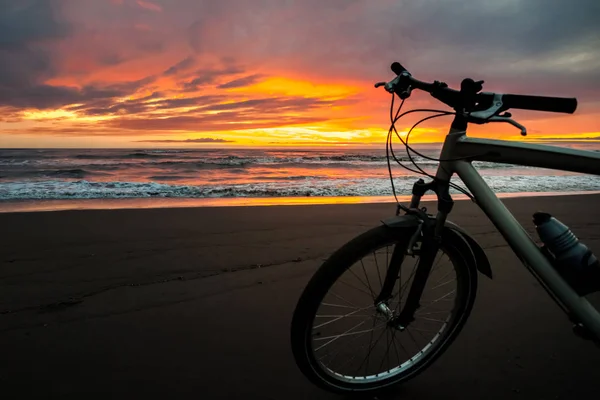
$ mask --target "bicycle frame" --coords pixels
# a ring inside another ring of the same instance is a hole
[[[455,161],[440,161],[435,178],[448,183],[455,172],[459,176],[475,198],[476,202],[502,235],[517,256],[524,264],[546,287],[550,294],[600,341],[600,314],[584,297],[580,297],[563,279],[551,264],[531,237],[489,187],[470,161],[484,161],[562,170],[596,175],[600,175],[600,155],[593,152],[535,144],[484,139],[468,138],[465,131],[451,128],[441,151],[441,159]]]

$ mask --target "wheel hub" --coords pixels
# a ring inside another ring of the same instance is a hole
[[[387,319],[389,321],[393,319],[394,315],[393,311],[392,311],[386,303],[382,302],[381,301],[378,305],[377,303],[376,309],[378,313],[384,315]]]

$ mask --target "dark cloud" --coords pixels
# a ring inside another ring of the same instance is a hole
[[[81,88],[40,84],[17,87],[6,86],[0,90],[0,105],[5,105],[17,108],[34,108],[41,109],[58,108],[66,105],[75,104],[83,104],[82,106],[72,107],[71,110],[79,110],[90,109],[94,107],[107,107],[107,109],[114,107],[114,99],[126,96],[131,94],[155,79],[154,77],[149,77],[137,81],[101,86],[86,85]],[[91,112],[92,115],[110,113],[97,108],[96,113]]]
[[[302,117],[275,116],[268,118],[250,114],[231,112],[225,112],[218,114],[210,115],[188,116],[179,116],[153,119],[149,118],[121,118],[112,120],[107,123],[111,126],[131,130],[139,130],[150,131],[154,130],[167,131],[190,131],[205,132],[225,130],[229,131],[234,130],[270,128],[285,125],[293,125],[322,122],[327,118],[312,117],[308,116]]]
[[[3,11],[0,14],[0,49],[4,51],[11,50],[18,53],[30,47],[43,41],[64,38],[70,33],[71,29],[70,25],[63,21],[59,20],[58,10],[60,5],[58,0],[0,0],[0,9]]]
[[[337,101],[330,101],[313,98],[297,97],[275,97],[273,98],[263,98],[217,104],[210,105],[202,108],[201,111],[230,111],[244,109],[254,110],[260,113],[275,113],[301,111],[322,107],[327,107],[340,103]]]
[[[98,63],[103,66],[113,66],[121,64],[127,60],[124,56],[115,52],[107,52],[109,53],[99,55],[97,58]]]
[[[24,134],[29,135],[33,133],[37,135],[52,136],[81,136],[82,132],[86,132],[95,136],[118,136],[123,134],[122,130],[116,128],[106,127],[102,127],[95,123],[86,123],[88,124],[78,123],[67,127],[47,126],[36,126],[34,130],[22,129],[12,129],[14,130],[7,129],[3,132],[10,134]]]
[[[135,142],[158,143],[234,143],[234,141],[217,138],[218,139],[212,138],[196,138],[198,139],[175,140],[145,140],[137,141]]]
[[[226,76],[238,74],[244,72],[243,68],[237,65],[225,65],[224,67],[218,68],[203,68],[196,70],[193,75],[195,77],[189,81],[184,81],[181,85],[184,91],[194,91],[205,85],[213,84],[219,79]]]
[[[145,87],[156,80],[156,76],[148,76],[137,80],[111,84],[106,85],[106,88],[126,93],[131,93],[135,92],[140,89]]]
[[[83,105],[72,107],[67,107],[66,110],[76,111],[87,116],[126,115],[141,114],[146,113],[150,114],[154,111],[176,109],[183,107],[200,107],[220,101],[224,100],[224,96],[199,96],[187,98],[183,98],[163,99],[164,94],[160,92],[155,92],[150,95],[133,100],[115,102],[111,99],[106,100],[97,98]],[[124,93],[129,91],[124,90]]]
[[[209,95],[205,96],[199,96],[187,98],[181,98],[167,99],[152,103],[155,109],[169,109],[185,107],[194,107],[205,106],[213,103],[217,101],[221,101],[225,98],[222,96],[218,96]]]
[[[18,90],[23,88],[32,90],[38,82],[51,77],[55,74],[55,68],[49,44],[65,37],[71,32],[71,26],[65,22],[61,21],[57,11],[59,2],[51,0],[26,0],[20,1],[0,0],[0,53],[0,92],[10,89]],[[42,93],[48,93],[47,88],[42,88]]]
[[[167,69],[164,73],[165,76],[169,76],[178,74],[179,72],[184,71],[194,66],[194,65],[196,61],[194,57],[190,56],[189,56],[184,59]]]
[[[97,88],[92,86],[81,89],[61,86],[54,86],[42,84],[37,85],[22,87],[21,88],[7,87],[0,89],[0,104],[6,105],[19,108],[33,108],[42,109],[57,108],[67,104],[84,103],[91,99],[109,99],[125,95],[127,92],[110,89]]]
[[[104,86],[85,86],[80,88],[64,86],[54,86],[43,83],[48,79],[57,75],[57,56],[54,51],[58,41],[66,38],[73,33],[72,26],[65,21],[61,13],[62,2],[53,0],[24,0],[20,1],[0,0],[0,83],[0,105],[18,108],[36,108],[40,109],[55,108],[70,104],[83,103],[93,100],[105,100],[127,95],[152,81],[152,77],[137,81]],[[99,60],[102,65],[115,65],[121,62],[121,57],[114,52],[102,56]]]
[[[495,54],[494,59],[517,55],[529,58],[533,55],[544,53],[566,46],[570,47],[593,36],[598,37],[597,25],[600,20],[600,3],[594,0],[505,0],[464,2],[459,0],[438,1],[434,0],[426,0],[417,2],[402,1],[388,7],[388,20],[395,19],[398,23],[391,25],[390,32],[396,35],[398,42],[396,47],[402,47],[401,41],[409,41],[416,51],[419,44],[432,46],[437,50],[441,48],[459,49],[453,58],[458,60],[460,54],[467,54],[475,50]]]
[[[191,130],[205,132],[213,130],[227,130],[265,128],[278,126],[318,122],[326,120],[326,118],[301,115],[307,111],[342,104],[348,100],[344,99],[333,101],[299,97],[272,97],[231,102],[231,97],[210,95],[181,98],[164,99],[162,93],[157,92],[139,99],[114,102],[110,99],[95,99],[87,104],[68,107],[66,109],[86,116],[119,116],[119,118],[106,122],[107,126],[131,130],[165,131],[172,130]],[[170,114],[156,113],[165,110],[173,110]],[[178,108],[190,108],[179,112]],[[289,112],[300,116],[288,116]],[[227,104],[222,102],[228,100]]]
[[[199,89],[199,88],[214,81],[214,77],[210,76],[203,76],[195,78],[194,79],[188,82],[183,82],[181,86],[182,86],[184,91],[190,91],[188,92],[200,90]]]
[[[573,96],[591,99],[600,86],[600,2],[596,0],[483,0],[467,2],[462,0],[380,1],[376,2],[364,0],[327,2],[315,0],[298,2],[264,1],[259,9],[242,0],[232,0],[226,4],[218,0],[203,1],[197,8],[198,19],[190,26],[188,33],[191,47],[199,54],[214,54],[234,56],[256,66],[266,66],[318,73],[323,76],[333,76],[375,81],[390,78],[389,66],[393,60],[405,63],[415,76],[430,80],[444,80],[456,87],[464,76],[478,77],[501,89],[505,86],[526,94],[541,90],[554,93],[569,89]]]
[[[486,80],[486,86],[494,89],[523,93],[572,96],[589,99],[600,87],[600,2],[593,0],[564,1],[552,0],[510,0],[463,2],[454,0],[442,2],[425,1],[405,3],[397,9],[404,15],[390,31],[399,41],[389,49],[398,49],[395,55],[386,52],[406,65],[417,76],[453,80],[454,85],[467,76]]]
[[[137,46],[138,49],[144,52],[151,53],[159,53],[165,50],[166,45],[163,41],[151,38],[145,38],[147,39],[142,39],[138,41]]]
[[[65,106],[64,109],[68,111],[77,112],[81,112],[90,109],[103,109],[111,107],[114,103],[114,100],[111,98],[104,99],[91,99],[86,102],[82,104],[77,104]]]
[[[264,75],[258,74],[252,75],[236,79],[223,84],[216,86],[220,89],[238,88],[251,85],[255,83],[261,79]]]

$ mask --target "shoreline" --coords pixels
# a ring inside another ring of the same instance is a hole
[[[211,198],[138,198],[104,199],[42,200],[16,200],[0,201],[0,214],[10,213],[67,211],[76,210],[117,210],[140,209],[186,208],[257,207],[316,205],[369,204],[378,204],[395,203],[394,196],[364,196],[330,197],[324,196],[322,197],[253,197]],[[579,191],[575,192],[530,192],[496,193],[499,199],[531,197],[574,196],[600,194],[600,191]],[[411,195],[398,195],[399,203],[409,203]],[[460,194],[453,194],[452,198],[456,201],[468,200],[467,196]],[[423,196],[422,201],[435,201],[436,197],[432,194]]]

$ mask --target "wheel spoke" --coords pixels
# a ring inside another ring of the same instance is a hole
[[[352,332],[352,330],[357,328],[363,325],[367,321],[363,321],[341,334],[336,335],[332,335],[324,337],[313,338],[313,341],[317,341],[331,339],[330,341],[320,346],[320,347],[314,350],[317,351],[342,337],[344,337],[358,334],[371,331],[373,329],[370,329],[359,331]],[[384,323],[377,326],[387,325]]]
[[[313,329],[317,329],[334,322],[339,320],[345,317],[354,315],[358,312],[362,311],[368,308],[370,308],[370,306],[362,308],[361,308],[347,314],[339,316],[340,317],[335,318],[332,320],[322,323],[319,325],[313,327]]]
[[[430,289],[433,290],[439,288],[452,282],[456,281],[456,279],[452,279],[443,283],[439,284],[432,288]]]
[[[454,290],[435,300],[430,303],[426,304],[425,306],[420,308],[422,310],[427,308],[436,303],[440,301],[450,301],[450,299],[447,299],[445,298],[452,294],[457,290]]]
[[[380,287],[383,287],[383,282],[381,276],[381,275],[378,264],[376,254],[377,253],[373,252],[374,259],[378,274],[380,285]]]
[[[352,308],[359,308],[356,306],[351,302],[333,292],[333,290],[331,290],[331,293],[332,295],[340,300],[341,300],[352,306]]]
[[[365,277],[367,281],[369,289],[371,293],[373,299],[375,299],[375,296],[370,283],[367,272],[366,272],[363,261],[362,262],[362,258],[360,261],[362,268],[363,271],[365,275]]]
[[[387,363],[388,369],[389,371],[389,353],[391,345],[389,329],[386,329],[386,337],[387,347],[384,355],[382,358],[379,368],[379,370],[381,370],[384,362],[387,358]]]
[[[444,279],[450,274],[454,271],[451,270],[449,271],[443,276],[434,283],[434,285],[437,285],[440,281]],[[433,291],[433,288],[432,289]]]
[[[412,271],[409,277],[405,283],[401,287],[399,292],[401,297],[402,297],[409,283],[410,282],[414,281],[414,277],[418,268],[421,259],[420,256],[416,258],[414,266],[413,265]]]
[[[390,265],[389,260],[389,246],[386,245],[386,269],[389,269]]]
[[[396,355],[397,365],[400,365],[401,363],[399,357],[398,350],[395,341],[395,337],[396,331],[397,330],[393,329],[390,334],[391,336],[391,343],[393,346],[395,351],[394,354]]]
[[[419,346],[417,342],[414,337],[410,331],[411,327],[412,328],[409,324],[409,328],[408,326],[405,331],[406,331],[411,338],[415,344],[418,353],[420,351],[419,348]]]
[[[368,295],[369,296],[371,296],[371,294],[346,282],[344,281],[340,278],[338,281],[341,283],[345,284],[345,285],[358,291]]]
[[[365,360],[363,360],[357,369],[357,371],[361,371],[360,370],[365,361],[367,361],[367,362],[365,370],[365,375],[366,375],[368,368],[368,360],[370,355],[372,351],[379,342],[381,339],[385,330],[379,335],[379,336],[375,343],[371,346],[370,347],[366,357]]]
[[[405,288],[414,276],[416,272],[418,263],[420,259],[420,257],[419,256],[416,260],[415,265],[413,268],[412,272],[406,282],[403,284],[401,286],[398,290],[395,295],[392,296],[392,299],[398,296],[398,304],[396,310],[398,312],[401,303]]]
[[[444,323],[447,321],[436,319],[431,318],[423,317],[419,319],[433,322],[440,322]]]
[[[321,305],[334,307],[345,308],[349,308],[353,309],[357,307],[352,307],[343,305],[328,303],[321,303]]]
[[[439,255],[435,257],[439,257],[432,265],[432,271],[431,269],[430,273],[434,271],[439,267],[438,263],[439,263],[444,253],[443,252],[439,252]]]
[[[371,334],[369,340],[369,351],[368,349],[369,353],[371,351],[371,347],[373,342],[373,332],[375,331],[371,331]],[[361,366],[360,364],[358,369],[359,371],[362,364],[361,362]],[[367,367],[366,367],[368,370],[368,360],[367,363]],[[364,360],[363,361],[364,363]]]
[[[371,287],[361,280],[361,278],[352,271],[352,267],[348,269],[348,273],[349,272],[358,279],[359,282],[370,292],[370,296],[374,298],[373,292]],[[367,279],[368,281],[368,276]]]
[[[368,333],[372,333],[375,328],[375,325],[377,321],[377,319],[373,317],[373,320],[372,329],[368,331],[362,333],[353,337],[349,340],[345,342],[344,346],[346,347],[350,344],[354,342]],[[333,361],[337,355],[338,354],[343,350],[343,347],[333,353],[327,353],[318,359],[320,361],[327,357],[331,355],[333,355],[333,356],[330,360],[330,362],[334,362]]]
[[[409,329],[412,329],[418,331],[430,333],[438,333],[438,331],[427,330],[419,328],[417,328],[413,326],[410,326],[405,330],[409,331]],[[412,338],[412,335],[411,336]]]
[[[315,315],[316,318],[328,318],[347,317],[371,317],[372,315],[357,314],[353,314],[349,313],[350,314],[340,315]]]
[[[363,332],[361,331],[351,333],[352,330],[357,328],[361,326],[366,322],[364,321],[363,321],[354,326],[342,334],[330,336],[315,338],[313,336],[313,341],[325,340],[332,339],[326,343],[315,349],[315,352],[328,345],[339,339],[340,337],[349,336],[347,335],[359,334]]]
[[[397,360],[398,364],[398,366],[402,364],[399,357],[398,348],[396,344],[396,336],[397,332],[394,328],[394,330],[392,330],[392,342],[394,347]]]
[[[419,315],[419,316],[423,315],[427,315],[443,313],[447,313],[450,311],[446,310],[432,311],[425,312],[427,313],[423,313],[419,312],[423,309],[420,309],[415,312],[415,315]]]
[[[422,331],[416,330],[416,334],[417,332],[423,339],[428,340],[423,334],[423,333],[420,332]]]

